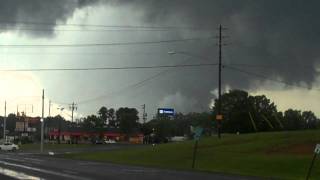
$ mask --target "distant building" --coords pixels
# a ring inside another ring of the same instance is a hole
[[[118,132],[104,131],[106,132],[96,132],[76,131],[63,131],[59,132],[59,131],[60,130],[56,129],[55,130],[48,133],[49,137],[49,142],[55,143],[58,142],[59,137],[60,139],[60,143],[74,143],[78,144],[94,143],[98,140],[114,140],[118,142],[120,141],[124,141],[126,136],[122,133]],[[143,134],[135,134],[131,136],[130,135],[129,141],[130,143],[137,144],[142,144],[143,142]]]
[[[37,131],[37,127],[40,123],[40,117],[30,117],[26,116],[22,113],[21,117],[18,113],[17,119],[18,118],[17,122],[16,120],[15,131],[15,135],[20,139],[23,137],[27,138],[32,141],[33,140],[35,139],[34,135],[35,136]]]

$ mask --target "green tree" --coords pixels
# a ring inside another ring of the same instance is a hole
[[[116,123],[115,110],[112,108],[111,107],[108,111],[107,116],[108,114],[108,119],[109,125],[108,123],[109,127],[116,127]]]
[[[259,131],[280,130],[278,129],[282,129],[276,119],[275,115],[277,114],[277,109],[274,103],[269,100],[265,95],[261,95],[257,96],[249,96],[249,110],[252,114],[254,119],[256,122],[256,126]]]
[[[105,124],[109,124],[107,123],[108,117],[108,109],[107,108],[103,106],[103,107],[100,108],[98,112],[99,117],[104,123]]]
[[[316,116],[312,111],[304,111],[302,114],[302,120],[304,124],[304,128],[307,129],[316,129],[318,124],[319,124],[319,120]]]
[[[93,121],[92,122],[92,118],[85,117],[87,118],[84,118],[82,123],[81,124],[82,128],[86,131],[92,131],[95,127],[95,125]]]
[[[88,121],[92,124],[94,129],[99,130],[102,128],[103,128],[104,124],[104,121],[100,118],[95,115],[91,115],[87,117],[87,121]]]
[[[304,125],[304,124],[302,116],[301,111],[297,110],[289,109],[288,110],[284,112],[284,123],[286,130],[296,130],[303,129]]]
[[[127,135],[127,137],[132,133],[133,133],[138,130],[138,122],[139,118],[138,115],[138,111],[134,108],[130,108],[124,107],[126,108],[119,108],[116,112],[116,118],[119,124],[119,127],[121,131]]]
[[[7,116],[6,123],[6,129],[9,130],[10,135],[11,134],[15,132],[16,122],[18,121],[18,117],[14,114],[10,114]]]
[[[236,132],[253,132],[253,130],[251,122],[249,118],[249,110],[250,106],[249,101],[249,96],[247,92],[239,90],[232,90],[227,93],[226,93],[221,96],[222,106],[221,108],[223,117],[224,117],[222,121],[222,131],[225,132],[235,133]],[[214,113],[215,114],[217,114],[217,110],[218,100],[215,100]]]
[[[280,129],[280,126],[275,116],[278,113],[275,104],[270,101],[266,96],[249,96],[248,92],[240,90],[232,90],[221,96],[222,106],[222,114],[224,118],[222,122],[222,129],[224,132],[228,132],[232,133],[239,132],[245,133],[250,132],[254,132],[256,128],[259,131],[266,131]],[[217,114],[217,108],[218,102],[216,99],[214,109],[214,114]]]

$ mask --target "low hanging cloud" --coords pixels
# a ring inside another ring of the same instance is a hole
[[[197,111],[201,110],[205,110],[206,109],[201,109],[202,107],[200,106],[199,108],[199,102],[194,98],[192,98],[185,96],[179,92],[175,92],[177,93],[166,96],[160,101],[159,106],[161,108],[174,108],[175,110],[175,112],[179,112],[184,113]]]

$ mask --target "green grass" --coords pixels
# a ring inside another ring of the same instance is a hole
[[[261,133],[241,135],[224,135],[222,139],[212,138],[205,138],[200,140],[196,164],[196,170],[205,171],[264,177],[270,177],[282,179],[305,179],[306,174],[310,164],[313,154],[313,145],[320,141],[320,130],[315,131],[285,132]],[[191,170],[193,146],[194,141],[187,141],[187,142],[158,145],[154,147],[150,146],[141,148],[137,148],[125,150],[119,150],[104,152],[72,154],[65,155],[66,158],[111,162],[116,163],[157,167],[164,168]],[[311,179],[320,179],[320,158],[315,164]],[[295,150],[303,147],[307,145],[307,150]]]

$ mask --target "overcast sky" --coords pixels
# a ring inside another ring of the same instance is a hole
[[[307,2],[295,0],[283,0],[276,3],[266,0],[244,0],[238,1],[220,0],[84,0],[0,0],[0,45],[71,44],[139,42],[195,38],[200,40],[181,42],[90,47],[22,47],[0,46],[0,69],[51,68],[73,68],[170,65],[185,63],[193,64],[200,63],[215,63],[218,59],[217,39],[213,38],[218,34],[217,29],[220,23],[227,28],[223,33],[226,37],[223,41],[228,45],[223,47],[223,63],[227,65],[223,70],[223,89],[244,89],[255,95],[264,94],[277,104],[279,110],[293,109],[312,110],[320,117],[320,89],[318,67],[319,58],[320,26],[318,20],[320,13],[318,9],[320,2],[311,0]],[[19,111],[25,111],[32,115],[40,115],[41,107],[41,91],[45,88],[46,102],[46,116],[48,112],[48,103],[49,99],[53,102],[52,115],[60,113],[56,108],[64,106],[68,110],[68,104],[74,102],[78,104],[77,117],[93,114],[102,106],[116,108],[124,106],[134,107],[141,111],[141,105],[146,104],[149,120],[159,107],[173,107],[177,112],[208,111],[217,91],[217,66],[201,67],[121,70],[85,71],[23,72],[0,72],[0,97],[2,102],[8,100],[8,112],[15,112],[18,104]],[[119,27],[77,26],[77,24],[118,26]],[[169,51],[188,52],[193,57],[184,53],[169,55]],[[69,110],[62,113],[68,118]]]

